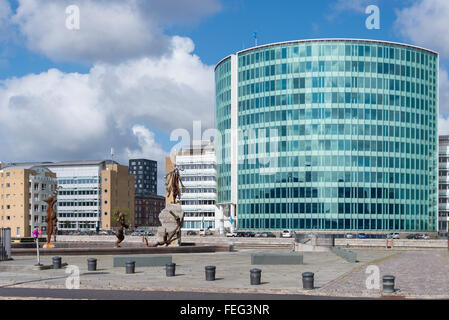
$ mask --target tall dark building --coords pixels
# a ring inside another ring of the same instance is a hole
[[[153,160],[143,159],[129,159],[129,172],[135,176],[135,193],[136,197],[143,197],[157,194],[157,162]]]

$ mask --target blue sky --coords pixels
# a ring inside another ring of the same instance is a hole
[[[407,41],[397,31],[394,27],[394,23],[397,18],[396,11],[406,7],[413,1],[405,0],[336,1],[332,0],[300,1],[290,0],[276,1],[236,0],[223,0],[219,11],[192,24],[184,24],[163,27],[167,35],[179,35],[191,38],[195,44],[195,52],[205,64],[214,65],[226,55],[254,45],[253,32],[257,32],[259,44],[299,39],[322,38],[367,38],[402,42]],[[9,43],[7,51],[8,64],[2,67],[1,78],[25,75],[29,73],[38,73],[53,68],[58,68],[66,72],[88,72],[90,65],[66,62],[62,63],[53,61],[44,56],[28,50],[21,44],[13,44]],[[365,20],[369,15],[359,10],[357,6],[366,7],[364,3],[377,5],[380,9],[381,26],[380,30],[368,30],[365,26]],[[17,2],[10,0],[14,10],[17,6]]]
[[[408,43],[425,47],[440,52],[440,133],[449,134],[449,82],[447,74],[449,67],[449,0],[317,0],[313,1],[195,0],[0,0],[0,111],[1,161],[66,160],[103,158],[108,156],[110,148],[114,147],[117,159],[126,164],[128,157],[144,157],[158,159],[160,168],[164,167],[164,158],[177,141],[170,141],[170,136],[177,127],[191,132],[193,121],[201,121],[203,130],[213,126],[214,110],[213,68],[218,61],[232,53],[254,45],[253,33],[257,32],[259,44],[299,39],[322,38],[366,38]],[[369,30],[364,26],[368,15],[364,12],[368,5],[377,5],[380,10],[380,30]],[[80,30],[68,30],[65,25],[67,17],[66,7],[75,4],[80,8]]]

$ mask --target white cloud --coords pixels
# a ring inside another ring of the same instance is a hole
[[[148,153],[148,145],[155,144],[147,132],[135,124],[145,125],[148,131],[159,130],[167,133],[176,128],[191,129],[193,120],[201,120],[204,128],[212,127],[214,115],[214,94],[213,67],[204,65],[197,56],[192,54],[193,43],[189,38],[174,37],[171,44],[173,52],[160,58],[142,58],[131,60],[115,65],[102,63],[94,65],[88,74],[64,73],[55,69],[36,75],[32,75],[0,81],[0,135],[2,139],[2,147],[0,151],[0,159],[8,161],[58,160],[106,158],[112,146],[119,154],[125,155],[130,149],[134,154],[139,151]],[[153,155],[160,156],[162,148],[157,148],[159,153]],[[127,162],[126,156],[122,156],[122,162]]]
[[[99,61],[105,61],[116,62],[131,57],[138,57],[144,55],[160,55],[169,51],[169,38],[162,33],[155,21],[144,19],[139,13],[134,1],[111,2],[82,0],[76,2],[80,10],[80,30],[69,30],[66,26],[66,6],[73,4],[67,1],[55,0],[20,0],[18,10],[11,20],[18,26],[20,31],[25,37],[28,48],[34,51],[45,55],[51,59],[58,61],[78,61],[92,63]]]
[[[395,22],[395,27],[398,33],[408,40],[418,45],[440,52],[441,55],[449,57],[449,1],[445,0],[419,0],[409,7],[396,11],[397,19]]]
[[[449,117],[446,117],[440,116],[438,121],[439,121],[438,125],[439,127],[438,134],[441,135],[449,135]]]
[[[220,9],[219,3],[215,0],[178,1],[146,0],[79,0],[74,3],[72,0],[19,0],[19,5],[11,21],[18,27],[25,40],[26,44],[29,49],[42,54],[56,61],[72,61],[88,63],[103,62],[118,62],[131,58],[137,58],[145,56],[160,56],[171,52],[171,38],[164,34],[161,25],[169,24],[194,22],[206,15],[214,13]],[[80,30],[69,30],[66,26],[66,7],[75,4],[80,8]],[[189,19],[179,19],[183,15],[187,15]]]
[[[169,155],[169,153],[163,150],[162,146],[156,142],[155,138],[155,134],[148,129],[142,125],[134,125],[132,129],[133,134],[137,139],[138,149],[131,150],[128,148],[125,149],[125,154],[128,159],[151,159],[157,161],[158,171],[158,193],[162,195],[164,194],[165,186],[164,187],[165,164],[165,157]]]

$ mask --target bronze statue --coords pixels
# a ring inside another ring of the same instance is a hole
[[[181,193],[180,184],[182,188],[182,192],[185,192],[185,188],[182,182],[181,176],[178,168],[175,167],[173,170],[168,173],[165,177],[166,181],[165,186],[166,184],[166,195],[167,199],[168,199],[172,198],[172,202],[169,203],[177,204],[180,203],[181,195]]]
[[[183,219],[180,218],[176,215],[170,210],[169,212],[171,216],[175,219],[176,223],[176,226],[173,231],[169,233],[169,232],[165,231],[163,237],[159,241],[149,244],[147,238],[143,236],[143,242],[145,242],[147,247],[154,247],[161,246],[163,245],[168,246],[173,243],[179,239],[180,239],[181,233],[181,228],[183,223]]]
[[[125,214],[123,212],[119,211],[118,212],[118,216],[117,220],[121,226],[117,227],[116,232],[117,241],[115,242],[115,246],[116,248],[120,247],[119,244],[123,241],[125,237],[124,232],[125,229],[129,228],[129,226],[130,225],[126,224]]]
[[[185,193],[185,188],[182,181],[179,169],[176,167],[165,176],[166,182],[166,196],[169,202],[164,210],[160,213],[159,218],[162,222],[162,226],[158,228],[158,240],[154,243],[149,244],[147,238],[143,236],[142,241],[149,247],[155,247],[163,245],[167,246],[175,244],[176,242],[180,243],[181,235],[181,230],[184,220],[184,215],[180,204],[181,196],[181,191]]]
[[[44,246],[44,248],[52,248],[53,246],[51,243],[51,236],[54,235],[54,242],[56,242],[57,221],[58,221],[57,217],[56,212],[53,207],[54,205],[57,201],[57,191],[58,193],[57,189],[52,195],[51,197],[43,201],[48,204],[47,212],[47,216],[45,220],[47,223],[47,242]]]

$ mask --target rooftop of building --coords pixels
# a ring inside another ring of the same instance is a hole
[[[187,145],[182,147],[181,149],[181,153],[182,155],[189,154],[197,154],[198,152],[209,151],[214,151],[214,146],[213,142],[209,141],[193,141],[191,145]]]
[[[432,50],[417,46],[396,42],[381,40],[368,39],[346,38],[324,38],[320,39],[308,39],[296,40],[284,41],[266,44],[261,45],[248,48],[237,52],[236,55],[239,55],[251,51],[263,49],[276,46],[285,45],[318,42],[354,42],[378,44],[388,45],[392,45],[404,47],[411,49],[419,50],[424,51],[428,53],[434,54],[438,56],[440,54],[437,52]],[[221,60],[216,64],[215,69],[223,62],[232,56],[232,54],[227,56]]]
[[[79,161],[72,161],[50,162],[20,162],[2,163],[1,169],[11,168],[18,169],[29,169],[33,167],[48,167],[71,166],[95,165],[108,164],[119,164],[118,162],[111,160],[81,160]]]
[[[129,159],[129,162],[134,161],[143,161],[150,162],[154,163],[158,161],[149,159],[141,158],[134,158],[136,159],[132,158],[134,159]]]
[[[159,200],[165,200],[165,196],[163,196],[155,194],[145,194],[147,195],[136,194],[135,197],[136,200],[154,199]]]

